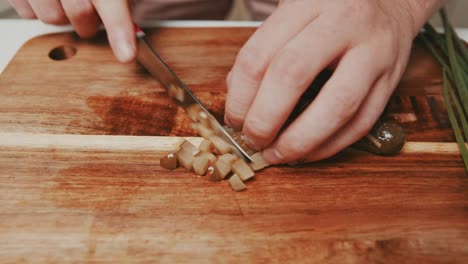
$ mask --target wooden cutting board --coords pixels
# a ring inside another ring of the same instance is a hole
[[[273,167],[257,174],[256,180],[248,183],[248,192],[233,193],[226,182],[212,183],[182,170],[170,172],[159,167],[158,159],[181,136],[195,136],[183,111],[167,98],[162,87],[136,63],[123,65],[115,61],[103,34],[92,40],[81,40],[71,33],[35,37],[23,46],[0,77],[0,256],[1,262],[197,262],[276,262],[313,262],[466,263],[468,259],[468,179],[456,146],[440,91],[441,81],[440,68],[416,42],[408,69],[385,114],[401,119],[410,140],[401,154],[393,157],[382,157],[349,150],[329,160],[297,167]],[[166,28],[151,30],[151,38],[158,51],[217,117],[222,117],[225,97],[225,77],[242,45],[255,30],[251,28]],[[63,54],[63,48],[76,51],[75,55],[61,61]],[[200,138],[189,138],[196,144]]]

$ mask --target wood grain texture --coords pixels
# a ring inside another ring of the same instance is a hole
[[[4,259],[13,260],[60,262],[64,260],[97,261],[147,261],[156,259],[168,262],[239,262],[285,261],[314,262],[394,262],[461,263],[468,258],[468,224],[467,195],[468,181],[457,154],[428,154],[423,158],[419,152],[393,157],[378,157],[363,153],[342,156],[312,166],[271,168],[258,174],[256,180],[249,183],[247,192],[233,193],[226,182],[213,183],[179,169],[175,173],[158,167],[158,155],[151,151],[138,151],[98,149],[91,151],[52,147],[48,148],[0,147],[0,170],[3,176],[0,188],[0,202],[3,210],[0,216],[0,255]]]
[[[196,134],[188,125],[189,119],[184,115],[183,111],[165,96],[165,90],[137,64],[117,64],[103,34],[91,41],[80,40],[72,33],[41,36],[28,42],[15,57],[0,78],[0,132],[62,133],[81,134],[133,135],[158,136],[192,136]],[[208,28],[195,30],[188,28],[150,30],[152,43],[174,70],[221,121],[224,110],[225,94],[225,77],[232,66],[237,52],[254,30],[250,28]],[[409,134],[410,140],[420,141],[449,142],[454,140],[440,93],[441,83],[440,69],[435,61],[417,44],[414,49],[410,65],[389,105],[388,115],[414,114],[414,121],[403,123]],[[74,46],[77,50],[77,55],[65,61],[53,61],[48,56],[50,50],[64,45]]]
[[[23,47],[0,77],[0,221],[0,262],[99,263],[109,262],[220,263],[466,263],[468,259],[468,179],[451,132],[440,90],[440,68],[416,42],[408,69],[384,114],[401,120],[410,140],[400,155],[389,157],[376,156],[350,149],[326,161],[292,168],[285,166],[270,168],[258,173],[255,180],[248,183],[246,192],[234,193],[227,182],[213,183],[180,169],[168,171],[158,166],[158,158],[167,151],[184,136],[196,144],[200,142],[188,125],[188,120],[180,109],[165,97],[164,90],[137,64],[122,65],[115,62],[103,34],[92,40],[80,40],[72,34],[55,34],[32,39]],[[219,118],[223,115],[225,96],[224,79],[239,49],[254,30],[248,28],[152,29],[152,40],[164,58]],[[69,44],[77,49],[76,56],[64,61],[49,60],[48,55],[52,48]]]

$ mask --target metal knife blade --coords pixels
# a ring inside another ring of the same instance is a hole
[[[198,104],[203,111],[207,114],[210,123],[215,134],[231,145],[234,152],[245,160],[251,162],[252,160],[248,153],[241,147],[196,97],[160,56],[153,48],[147,39],[146,35],[139,27],[135,26],[137,35],[137,61],[146,68],[146,70],[159,80],[159,81],[168,91],[175,90],[180,92],[172,93],[172,95],[176,102],[186,110],[192,104]]]

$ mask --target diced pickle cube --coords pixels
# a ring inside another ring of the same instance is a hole
[[[193,155],[193,156],[197,154],[198,153],[198,149],[190,142],[186,140],[185,140],[181,143],[180,147],[181,151],[183,149],[187,151]]]
[[[202,176],[206,174],[207,170],[210,165],[210,161],[206,155],[202,155],[194,158],[193,165],[194,172],[198,175]]]
[[[189,171],[193,169],[193,166],[194,156],[192,153],[187,150],[182,148],[178,153],[177,158],[179,164],[187,170]]]
[[[197,122],[198,122],[199,114],[200,111],[202,111],[201,107],[198,104],[194,103],[186,108],[186,111],[188,116],[192,121]]]
[[[205,126],[201,123],[194,123],[190,126],[194,129],[195,129],[200,136],[206,139],[208,139],[214,135],[214,134],[213,130],[210,129]]]
[[[229,164],[231,164],[236,160],[239,158],[234,154],[230,153],[225,153],[227,154],[224,154],[218,157],[218,159],[222,160]]]
[[[211,129],[211,126],[208,114],[203,111],[200,111],[199,114],[198,119],[200,123],[204,126],[209,129],[210,127]]]
[[[233,174],[228,181],[230,185],[234,191],[239,192],[247,189],[245,184],[244,183],[237,174]]]
[[[213,144],[215,148],[219,154],[224,154],[228,153],[232,151],[232,149],[231,145],[224,141],[224,140],[217,136],[211,136],[209,139]]]
[[[214,148],[213,143],[212,145],[211,141],[205,139],[205,140],[202,141],[199,147],[200,150],[204,152],[211,152],[209,153],[213,152]]]
[[[217,160],[216,156],[213,154],[209,152],[202,152],[204,151],[200,152],[197,156],[196,154],[196,157],[203,157],[208,159],[209,161],[210,166],[215,164],[215,163]]]
[[[250,156],[252,160],[253,161],[249,164],[253,171],[258,171],[267,167],[271,165],[264,160],[262,154],[259,152],[256,153]]]
[[[183,88],[182,87],[178,87],[172,84],[171,84],[168,90],[168,95],[183,103],[184,101],[185,103],[185,92]]]
[[[253,177],[255,174],[245,161],[241,159],[237,159],[232,165],[232,169],[234,173],[238,174],[239,177],[244,181],[245,181]]]
[[[229,164],[222,160],[217,160],[215,164],[211,167],[214,169],[210,170],[209,171],[209,180],[212,181],[220,181],[226,177],[231,171],[231,167]]]

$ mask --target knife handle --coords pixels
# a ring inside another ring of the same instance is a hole
[[[142,29],[135,23],[134,22],[134,27],[136,35],[136,36],[140,38],[145,36],[146,35]]]

